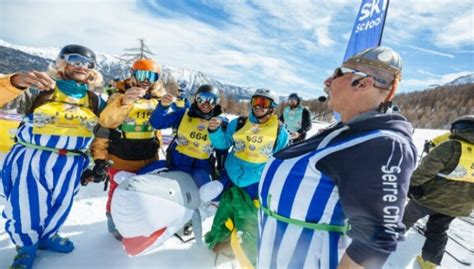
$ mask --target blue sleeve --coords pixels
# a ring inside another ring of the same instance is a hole
[[[345,252],[356,262],[364,267],[381,268],[391,252],[395,251],[397,243],[405,229],[402,219],[409,183],[410,176],[415,166],[416,154],[411,146],[405,144],[387,137],[374,139],[327,156],[316,165],[320,170],[326,172],[336,183],[338,187],[341,205],[350,225],[349,235],[353,240]]]
[[[209,136],[214,147],[214,148],[223,150],[228,149],[234,144],[233,135],[235,132],[237,126],[238,118],[237,118],[233,120],[225,127],[222,126],[213,132],[209,132]]]
[[[277,137],[276,144],[273,151],[274,155],[276,153],[287,146],[289,142],[289,137],[288,133],[286,129],[282,124],[279,128],[279,132]]]
[[[99,94],[98,96],[98,111],[101,112],[105,107],[107,103]]]
[[[190,108],[191,106],[191,105],[188,99],[186,97],[185,99],[185,103],[184,108]]]
[[[183,118],[184,114],[187,110],[185,109],[179,109],[172,112],[168,112],[170,106],[164,107],[160,103],[155,109],[152,113],[151,117],[150,117],[149,121],[153,128],[157,129],[157,130],[170,128],[170,127],[174,128],[178,128],[182,118]]]

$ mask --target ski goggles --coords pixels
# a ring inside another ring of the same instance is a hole
[[[341,77],[344,75],[349,73],[362,76],[363,77],[369,77],[369,75],[360,71],[344,67],[339,67],[335,69],[331,78],[334,79]]]
[[[79,54],[67,54],[63,56],[66,63],[72,66],[79,67],[86,69],[93,69],[97,66],[96,65],[95,61],[91,58],[86,57]]]
[[[139,81],[142,82],[146,80],[148,80],[148,82],[152,83],[157,82],[160,76],[158,73],[152,71],[142,70],[133,70],[132,73],[133,77]]]
[[[207,92],[201,92],[203,93],[198,93],[195,97],[196,102],[199,104],[205,104],[206,102],[210,104],[211,105],[216,105],[218,102],[218,96],[215,95],[215,94]]]
[[[455,123],[454,123],[451,128],[451,131],[464,132],[469,132],[474,130],[474,123],[469,121],[460,121]]]
[[[258,106],[262,108],[268,108],[272,107],[272,100],[269,99],[265,97],[261,96],[254,96],[256,97],[252,97],[251,101],[251,105],[252,107],[256,107]]]

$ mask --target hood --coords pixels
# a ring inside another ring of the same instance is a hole
[[[392,131],[400,134],[411,139],[414,130],[412,126],[403,115],[396,113],[389,114],[385,114],[375,111],[370,111],[350,120],[347,124],[352,131],[357,133],[362,132],[366,132],[378,129]]]
[[[349,136],[366,133],[376,130],[385,130],[394,132],[406,137],[408,141],[410,141],[411,148],[414,156],[417,156],[417,150],[412,140],[413,127],[406,119],[405,117],[398,113],[386,114],[373,110],[360,115],[346,123],[339,122],[329,127],[319,134],[309,138],[299,143],[294,144],[274,155],[279,158],[286,159],[295,157],[317,149],[318,146],[327,135],[337,129],[348,127],[350,131],[346,131],[340,134],[336,139],[345,139],[347,133]]]

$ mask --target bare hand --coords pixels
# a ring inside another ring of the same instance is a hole
[[[20,89],[25,88],[34,88],[40,90],[40,91],[54,89],[55,87],[55,81],[45,72],[33,71],[29,72],[17,74],[11,77],[11,82],[13,86]]]
[[[161,99],[161,105],[164,106],[169,106],[174,100],[174,96],[170,94],[165,94]]]
[[[208,129],[211,130],[215,130],[219,128],[222,122],[222,119],[217,117],[215,117],[211,118],[208,122]]]
[[[124,105],[128,105],[133,103],[137,100],[142,97],[146,94],[146,89],[144,89],[137,87],[133,87],[129,89],[128,89],[124,95],[122,99],[122,104]]]
[[[297,132],[293,132],[292,134],[291,132],[291,139],[296,139],[301,135]]]

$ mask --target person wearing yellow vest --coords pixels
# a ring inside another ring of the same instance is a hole
[[[99,182],[110,179],[110,185],[106,207],[106,214],[109,233],[113,234],[116,239],[121,240],[121,236],[116,229],[111,216],[111,201],[113,193],[118,185],[114,179],[116,173],[120,171],[136,172],[147,164],[158,159],[158,151],[160,144],[149,121],[152,112],[158,104],[158,99],[165,94],[165,90],[160,79],[161,71],[157,63],[151,59],[139,59],[132,64],[130,83],[124,93],[118,92],[113,94],[109,99],[107,105],[101,114],[99,124],[95,129],[95,138],[91,146],[91,151],[95,164],[93,169],[85,171],[83,175],[83,185],[90,181]]]
[[[182,108],[174,111],[168,112],[174,98],[171,94],[164,95],[159,104],[150,117],[150,123],[154,128],[159,130],[169,128],[173,128],[177,129],[176,135],[168,147],[167,151],[166,162],[162,161],[152,164],[149,168],[152,170],[159,167],[166,167],[169,169],[182,171],[190,174],[193,178],[198,188],[211,180],[210,174],[214,168],[209,159],[214,152],[214,147],[209,137],[208,130],[208,121],[213,117],[217,117],[221,115],[221,109],[218,89],[210,85],[202,85],[197,90],[193,97],[193,101],[189,109]]]
[[[455,120],[452,124],[449,138],[435,146],[422,161],[418,168],[413,172],[408,195],[411,199],[406,206],[403,221],[408,230],[419,219],[429,215],[425,233],[426,240],[421,253],[417,259],[423,269],[430,268],[435,268],[441,263],[448,239],[447,232],[450,224],[456,217],[469,216],[474,208],[474,115],[466,115]]]
[[[97,124],[100,111],[105,103],[90,89],[101,84],[102,76],[96,69],[96,55],[92,50],[80,45],[67,45],[60,50],[57,60],[48,67],[48,74],[35,71],[13,75],[10,80],[12,86],[17,88],[32,87],[42,90],[33,102],[31,107],[26,108],[25,115],[16,134],[16,143],[5,158],[2,170],[2,181],[6,202],[3,215],[6,219],[5,230],[17,248],[17,254],[11,268],[31,268],[38,248],[56,252],[67,253],[74,250],[74,244],[69,239],[59,236],[58,232],[70,212],[75,194],[78,192],[81,174],[90,162],[86,152],[93,138],[93,128]]]
[[[230,243],[233,252],[242,267],[255,266],[256,250],[257,216],[257,208],[254,202],[258,197],[258,183],[265,165],[272,155],[287,146],[289,139],[287,131],[280,123],[275,113],[280,98],[270,89],[257,89],[250,99],[251,111],[248,117],[239,117],[231,121],[228,125],[222,124],[220,119],[216,118],[211,119],[209,123],[210,139],[217,149],[232,149],[225,161],[225,172],[219,180],[224,190],[214,220],[211,231],[205,237],[208,247],[218,253]],[[237,243],[237,233],[245,234],[241,245]]]

